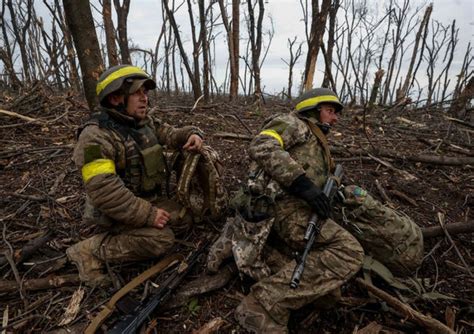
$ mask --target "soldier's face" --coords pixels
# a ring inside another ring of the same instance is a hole
[[[128,100],[126,111],[128,115],[138,120],[144,120],[147,114],[148,98],[147,93],[149,92],[142,86],[134,93],[129,95]]]
[[[324,123],[328,124],[332,126],[336,124],[338,120],[338,115],[334,106],[330,104],[322,104],[319,106],[320,114],[320,122],[324,124]]]

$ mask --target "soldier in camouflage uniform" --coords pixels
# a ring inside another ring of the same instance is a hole
[[[211,248],[208,258],[208,271],[215,272],[224,258],[233,255],[239,270],[258,281],[237,308],[235,314],[240,324],[248,330],[260,333],[285,333],[290,312],[310,303],[320,306],[328,301],[338,297],[339,287],[358,271],[363,261],[365,270],[374,270],[384,265],[377,262],[377,266],[372,265],[378,260],[397,273],[407,273],[415,269],[421,262],[423,251],[423,243],[420,229],[410,218],[383,205],[358,186],[348,186],[344,188],[345,201],[337,206],[334,217],[341,225],[329,218],[331,211],[328,198],[320,191],[334,167],[326,138],[327,133],[336,122],[343,107],[334,93],[330,89],[318,88],[305,93],[297,100],[295,111],[287,115],[275,116],[266,121],[261,132],[253,140],[250,145],[251,168],[247,192],[236,197],[237,217],[229,218],[221,236]],[[299,287],[294,291],[289,285],[296,264],[290,255],[304,248],[304,234],[313,211],[323,222],[313,248],[308,257]],[[275,202],[273,206],[261,205],[262,199]],[[364,257],[364,249],[371,255]]]
[[[102,272],[104,262],[115,263],[125,261],[135,261],[158,257],[169,249],[173,245],[176,233],[184,232],[192,222],[192,218],[188,211],[178,203],[167,198],[164,189],[168,177],[163,150],[163,146],[191,151],[199,151],[202,146],[202,132],[196,127],[188,126],[177,129],[148,115],[148,91],[157,87],[155,83],[142,69],[128,65],[119,65],[108,69],[99,78],[96,91],[100,102],[100,108],[80,129],[80,133],[73,157],[75,164],[81,172],[86,192],[85,221],[100,226],[104,232],[93,236],[68,248],[66,252],[69,259],[77,265],[81,280],[91,285],[103,283],[106,277]]]
[[[357,240],[348,232],[329,218],[331,212],[329,199],[322,193],[322,188],[334,165],[327,147],[325,134],[331,125],[335,124],[343,106],[332,91],[320,88],[312,91],[302,97],[296,107],[296,111],[286,115],[279,115],[266,121],[261,131],[251,142],[249,151],[252,163],[250,192],[264,194],[275,201],[271,231],[269,241],[274,240],[271,248],[266,247],[264,253],[273,255],[266,258],[270,271],[270,275],[255,275],[256,279],[261,277],[235,311],[236,318],[245,329],[259,333],[286,333],[290,311],[298,309],[323,297],[334,293],[359,270],[363,259],[363,249]],[[325,220],[312,251],[308,255],[304,272],[299,287],[295,290],[291,289],[289,284],[296,263],[290,255],[292,251],[303,249],[305,244],[303,239],[308,222],[313,212],[317,213],[320,219]],[[245,250],[234,241],[234,256]]]

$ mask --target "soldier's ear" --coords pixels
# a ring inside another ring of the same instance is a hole
[[[115,107],[121,105],[119,104],[124,104],[125,100],[125,96],[121,94],[111,94],[107,96],[107,98],[108,104]]]

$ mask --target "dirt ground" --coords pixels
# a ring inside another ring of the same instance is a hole
[[[93,228],[81,224],[84,195],[79,174],[71,159],[77,128],[89,116],[85,102],[72,94],[59,94],[38,84],[22,94],[0,92],[0,108],[31,118],[0,114],[0,226],[2,230],[0,253],[14,256],[0,256],[0,311],[8,332],[81,332],[114,292],[114,288],[92,289],[75,283],[54,288],[38,290],[30,289],[29,280],[77,274],[74,266],[61,260],[67,247],[93,233]],[[342,163],[345,171],[344,184],[360,184],[375,197],[410,215],[420,227],[439,226],[440,219],[446,224],[473,223],[474,165],[465,163],[474,157],[473,130],[448,120],[444,111],[435,109],[417,109],[406,107],[379,109],[365,116],[360,108],[347,108],[329,137],[336,161]],[[459,333],[472,333],[474,329],[473,233],[433,237],[425,240],[425,260],[414,278],[421,282],[425,291],[417,295],[401,295],[382,282],[375,281],[376,285],[420,312],[449,325]],[[291,106],[284,101],[268,98],[260,105],[244,100],[231,104],[218,98],[206,106],[200,104],[192,111],[193,102],[190,97],[158,95],[153,112],[165,121],[178,127],[192,123],[204,130],[206,143],[217,150],[226,169],[225,180],[231,195],[244,182],[249,161],[247,155],[248,138],[257,133],[265,118],[279,112],[290,112]],[[315,311],[311,306],[293,313],[289,326],[291,333],[422,333],[426,330],[386,304],[370,297],[366,290],[351,281],[343,289],[341,302],[330,310]],[[225,321],[219,333],[244,333],[233,318],[233,311],[253,283],[250,279],[235,275],[222,289],[189,299],[183,306],[157,310],[151,323],[147,323],[149,333],[192,333],[219,316]],[[216,234],[225,221],[197,225],[177,249],[181,252],[190,251],[186,245]],[[77,316],[68,325],[60,326],[73,293],[81,289],[84,293]],[[131,265],[110,268],[124,282],[150,266],[152,261]],[[22,259],[20,250],[33,241],[43,236],[49,230],[52,237],[27,259]],[[202,257],[185,282],[198,278],[205,271]],[[135,298],[141,298],[154,291],[149,284],[134,291]],[[450,165],[440,164],[436,159],[442,156],[454,158]],[[110,326],[120,315],[115,312],[105,326]],[[242,138],[231,138],[230,134],[240,134]],[[153,280],[159,283],[165,274]],[[383,198],[380,188],[387,193]]]

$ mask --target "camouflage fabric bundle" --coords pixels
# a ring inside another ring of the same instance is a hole
[[[223,166],[220,160],[217,152],[208,146],[204,146],[200,154],[184,152],[184,162],[180,171],[177,189],[177,195],[179,202],[191,210],[196,220],[201,220],[206,216],[213,220],[217,220],[222,217],[227,208],[228,200],[228,195],[224,185],[223,174]]]
[[[208,255],[207,264],[208,270],[212,273],[216,273],[224,260],[233,256],[234,259],[240,272],[245,274],[253,278],[257,281],[270,275],[270,269],[262,259],[263,249],[275,219],[267,219],[257,223],[245,221],[239,213],[234,217],[228,218],[221,234],[211,247]]]
[[[274,220],[273,218],[266,219],[257,223],[249,222],[245,221],[239,214],[234,219],[234,225],[238,231],[238,237],[233,240],[232,252],[239,271],[249,276],[258,281],[266,277],[270,276],[270,269],[262,258],[263,250],[272,227]]]
[[[364,248],[365,252],[382,263],[395,273],[405,275],[410,273],[416,269],[421,263],[423,255],[423,238],[420,228],[406,215],[384,205],[376,200],[363,189],[354,185],[344,187],[345,200],[341,212],[345,227],[357,238]]]

